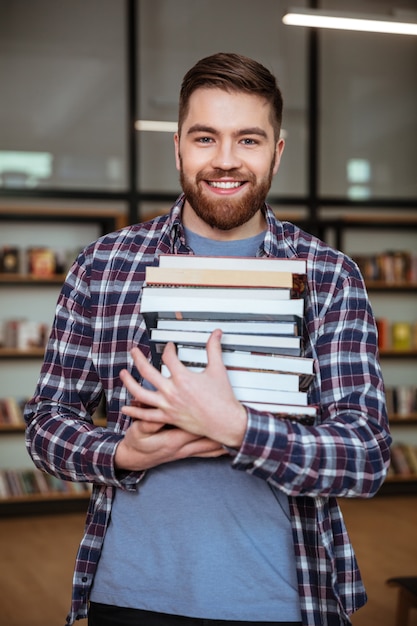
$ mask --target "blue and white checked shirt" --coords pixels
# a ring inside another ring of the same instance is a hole
[[[289,495],[303,626],[333,626],[351,623],[348,616],[364,604],[366,597],[356,562],[335,497],[372,497],[382,484],[388,467],[390,442],[382,379],[378,358],[376,327],[361,275],[353,261],[290,223],[277,221],[271,208],[264,206],[268,226],[260,256],[306,259],[308,286],[304,327],[305,355],[316,359],[315,379],[309,391],[309,402],[320,407],[318,422],[313,427],[278,419],[269,414],[248,409],[248,426],[242,446],[230,460],[236,470],[255,474]],[[88,599],[116,489],[136,490],[144,472],[114,472],[114,451],[130,421],[120,410],[129,400],[118,376],[121,368],[133,369],[129,350],[136,345],[149,355],[149,340],[139,307],[146,267],[161,253],[192,254],[186,245],[180,218],[184,199],[181,195],[169,214],[110,234],[89,245],[74,263],[63,286],[37,390],[25,410],[27,447],[37,467],[64,479],[93,483],[84,537],[81,542],[74,573],[73,600],[67,624],[86,617]],[[91,417],[104,391],[107,407],[107,427],[94,427]]]

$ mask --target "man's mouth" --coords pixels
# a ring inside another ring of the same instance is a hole
[[[245,181],[208,181],[209,186],[220,189],[235,189],[243,185]]]

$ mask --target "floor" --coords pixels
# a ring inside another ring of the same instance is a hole
[[[74,557],[82,531],[84,517],[82,513],[68,513],[64,515],[6,518],[0,519],[0,553],[1,557],[0,578],[0,626],[64,626],[68,607]],[[352,618],[354,626],[394,626],[396,591],[385,586],[385,579],[397,575],[417,575],[417,496],[381,496],[370,500],[346,500],[341,503],[369,595],[368,604]],[[409,626],[417,626],[417,609],[411,615]],[[86,619],[76,623],[86,626]]]

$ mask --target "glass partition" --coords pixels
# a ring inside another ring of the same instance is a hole
[[[73,189],[122,190],[126,188],[126,148],[127,144],[126,119],[126,82],[125,3],[108,0],[39,0],[33,2],[18,0],[0,3],[0,119],[1,133],[0,156],[0,187],[20,189]]]
[[[343,197],[356,200],[387,198],[411,198],[417,196],[416,164],[417,160],[417,82],[416,78],[417,62],[417,38],[411,36],[333,31],[324,30],[320,31],[320,161],[320,194],[324,196]],[[355,0],[349,3],[349,11],[388,14],[394,3],[390,2],[370,2]],[[323,8],[336,10],[340,2],[333,0],[322,2]],[[415,0],[401,3],[403,9],[413,9],[417,17]]]

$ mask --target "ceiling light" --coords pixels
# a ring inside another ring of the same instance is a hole
[[[178,127],[177,122],[164,121],[142,120],[137,120],[135,123],[135,129],[139,131],[144,131],[167,132],[177,132]]]
[[[283,24],[312,27],[349,30],[371,32],[400,34],[411,35],[417,35],[417,21],[413,22],[402,19],[401,18],[376,15],[361,14],[313,9],[298,8],[290,10],[282,17]]]

